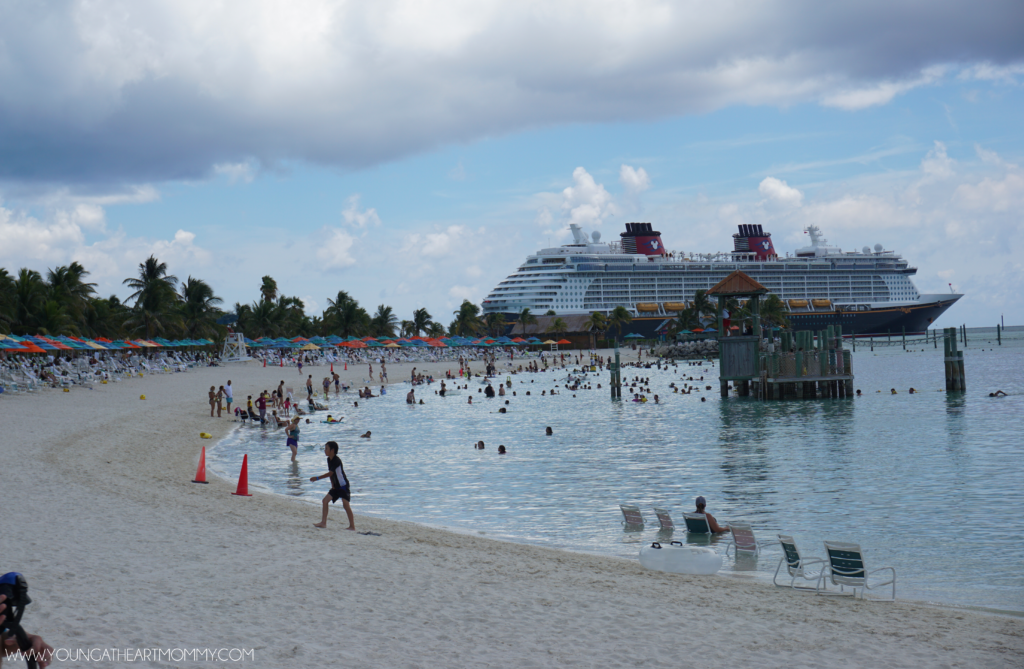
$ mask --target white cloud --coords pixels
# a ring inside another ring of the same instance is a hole
[[[213,166],[214,173],[219,175],[226,176],[231,183],[240,182],[249,183],[254,179],[256,172],[256,164],[250,160],[232,163],[220,163]]]
[[[341,270],[353,265],[357,262],[351,253],[356,239],[343,229],[335,228],[325,228],[321,231],[320,238],[316,242],[317,249],[316,256],[319,262],[318,268],[328,270]]]
[[[1007,212],[1012,210],[1018,212],[1024,209],[1024,175],[1017,171],[1013,171],[1006,174],[1001,178],[995,177],[987,177],[976,184],[967,183],[957,186],[953,196],[953,201],[962,208],[975,210],[989,210],[993,212]]]
[[[939,141],[935,141],[933,149],[928,153],[921,163],[921,170],[926,177],[939,178],[937,179],[947,178],[953,175],[956,165],[956,161],[948,156],[945,144]]]
[[[839,91],[825,96],[822,100],[822,105],[853,111],[888,103],[896,96],[918,87],[935,83],[942,78],[947,68],[932,66],[924,69],[919,77],[910,80],[874,82],[867,86]]]
[[[766,177],[759,185],[759,192],[771,201],[783,205],[793,207],[798,207],[802,205],[803,199],[803,194],[797,189],[789,186],[785,181],[772,177]]]
[[[368,226],[378,226],[382,223],[374,207],[362,211],[359,209],[360,199],[360,194],[355,194],[346,199],[346,207],[342,213],[342,218],[347,225],[358,228],[364,228]]]
[[[636,196],[650,188],[651,183],[647,172],[642,168],[634,168],[631,166],[623,164],[620,169],[620,181],[625,189],[627,194],[631,196]]]
[[[747,6],[691,0],[587,0],[495,2],[381,0],[367,3],[326,0],[172,1],[94,0],[90,2],[0,3],[0,42],[5,46],[0,76],[0,177],[15,181],[124,183],[203,177],[214,172],[248,179],[248,165],[272,166],[294,160],[345,166],[367,166],[441,146],[556,124],[631,121],[705,112],[731,105],[790,105],[812,102],[853,110],[885,103],[904,92],[937,81],[955,66],[970,80],[1010,81],[1021,73],[1020,0],[991,0],[981,13],[970,3],[934,3],[922,12],[918,3],[806,3],[771,0]]]
[[[593,177],[582,167],[577,167],[573,173],[573,185],[565,188],[562,192],[561,210],[567,223],[573,223],[586,227],[598,226],[608,217],[617,213],[617,209],[611,196],[602,184],[596,183]]]

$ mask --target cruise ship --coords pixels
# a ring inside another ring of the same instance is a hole
[[[558,316],[609,312],[620,305],[630,311],[635,321],[625,330],[651,335],[663,330],[669,319],[692,303],[696,291],[709,289],[736,269],[743,271],[787,303],[791,327],[798,330],[819,330],[831,325],[841,325],[844,334],[875,335],[924,333],[962,294],[920,294],[910,278],[918,271],[898,254],[879,245],[848,252],[827,244],[818,226],[807,226],[810,244],[782,257],[776,254],[771,237],[760,225],[741,225],[733,238],[733,251],[710,254],[676,252],[665,249],[659,232],[649,223],[627,223],[618,241],[602,242],[599,231],[589,235],[576,224],[570,225],[573,242],[531,254],[516,271],[498,284],[482,302],[482,313],[501,313],[514,322],[525,307],[538,316],[553,310]]]

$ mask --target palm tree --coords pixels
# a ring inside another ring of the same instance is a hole
[[[221,312],[214,306],[223,303],[222,299],[216,296],[212,288],[204,281],[190,276],[181,285],[182,314],[184,328],[190,339],[201,338],[208,334],[216,335],[216,320]]]
[[[544,316],[557,316],[556,311],[549,309],[549,310],[545,312]]]
[[[401,320],[400,325],[400,333],[401,337],[405,338],[414,336],[418,336],[418,332],[414,329],[414,322],[410,320]]]
[[[427,333],[428,337],[433,338],[439,338],[445,336],[445,328],[442,324],[435,322],[431,321],[427,329]]]
[[[84,277],[90,274],[76,261],[67,266],[63,266],[48,271],[47,282],[49,286],[49,297],[59,305],[72,317],[81,319],[89,307],[90,301],[95,293],[96,284],[83,282]]]
[[[519,314],[517,320],[522,327],[522,334],[526,335],[526,327],[537,323],[537,319],[530,311],[529,307],[525,307]]]
[[[785,302],[775,294],[768,294],[760,306],[760,315],[762,322],[778,327],[788,327],[789,323],[787,315],[789,310]]]
[[[591,343],[596,346],[596,340],[601,333],[608,329],[608,325],[607,318],[601,313],[595,310],[584,323],[584,327],[592,332],[593,339]]]
[[[506,326],[504,314],[493,312],[485,316],[485,321],[488,332],[492,335],[498,337],[503,334]]]
[[[39,272],[22,267],[13,283],[9,309],[11,329],[15,334],[28,334],[37,327],[43,306],[46,290],[46,286]]]
[[[58,301],[51,299],[43,303],[42,308],[38,314],[36,329],[41,333],[53,336],[68,332],[77,334],[78,330],[73,321],[63,306]]]
[[[0,268],[0,332],[8,332],[8,329],[13,320],[14,290],[14,281],[5,268]]]
[[[709,317],[713,318],[717,318],[717,307],[707,295],[707,290],[697,290],[694,296],[693,309],[697,316],[698,320]]]
[[[421,331],[425,331],[428,330],[433,318],[426,308],[415,309],[413,313],[412,322],[415,336],[419,336]]]
[[[399,322],[397,318],[393,313],[392,307],[381,304],[374,315],[371,320],[371,329],[375,337],[395,337],[395,329]]]
[[[565,321],[560,317],[556,317],[550,324],[546,329],[546,333],[558,334],[562,333],[567,329],[567,325]]]
[[[253,303],[252,307],[246,307],[246,320],[243,332],[254,338],[268,336],[274,336],[279,332],[276,321],[276,304],[261,299]]]
[[[479,316],[479,307],[468,300],[464,299],[458,310],[453,312],[455,318],[452,323],[454,330],[454,334],[462,336],[479,332],[482,326]]]
[[[126,279],[122,282],[134,291],[127,300],[134,301],[131,315],[125,325],[134,330],[144,329],[147,339],[173,325],[176,318],[175,308],[178,297],[175,291],[177,277],[167,274],[167,266],[152,255],[139,265],[139,277]]]
[[[621,332],[622,326],[631,322],[632,320],[632,316],[626,308],[620,305],[614,308],[609,315],[608,320],[609,328],[615,328],[617,332],[617,335],[621,337]]]
[[[677,312],[676,318],[669,323],[668,328],[670,334],[675,335],[681,332],[691,330],[699,326],[699,321],[696,313],[693,308],[686,308]]]
[[[270,302],[274,302],[278,296],[278,287],[276,281],[268,275],[261,278],[262,280],[260,291],[263,301]]]
[[[352,298],[344,291],[339,291],[335,300],[328,299],[329,306],[325,313],[328,328],[343,337],[353,336],[365,332],[369,327],[370,318],[367,312]]]

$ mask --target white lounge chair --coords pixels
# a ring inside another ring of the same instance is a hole
[[[660,530],[674,530],[675,526],[668,510],[663,508],[653,507],[654,512],[660,524]]]
[[[645,524],[645,520],[643,517],[639,507],[634,505],[624,505],[620,504],[620,509],[624,518],[623,523],[626,527],[630,527],[634,528],[638,527],[642,528]]]
[[[885,567],[869,571],[864,560],[863,552],[858,544],[824,541],[828,563],[819,576],[816,590],[817,594],[851,594],[856,598],[857,588],[861,589],[861,596],[863,600],[865,592],[891,585],[892,590],[891,599],[885,601],[895,601],[896,577],[895,568]],[[869,577],[873,574],[887,571],[891,573],[891,579],[881,582],[869,583]],[[841,588],[839,593],[826,591],[827,580]],[[851,587],[852,593],[846,593],[844,587]]]
[[[683,513],[684,521],[686,525],[687,532],[697,534],[712,534],[710,525],[705,514],[699,513]]]
[[[763,546],[774,544],[774,541],[761,541],[757,540],[750,524],[731,520],[728,526],[732,536],[733,542],[727,546],[726,555],[728,556],[731,550],[736,554],[741,553],[749,555],[759,555]]]
[[[827,568],[826,560],[819,558],[806,559],[801,556],[793,537],[779,534],[779,541],[783,554],[772,581],[776,586],[783,587],[787,586],[778,583],[778,578],[784,563],[791,580],[788,587],[797,590],[803,590],[814,591],[818,588],[807,585],[796,585],[796,578],[817,582],[821,575],[821,572]],[[814,571],[808,570],[810,566],[818,566]]]

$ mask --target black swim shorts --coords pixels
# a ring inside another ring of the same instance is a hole
[[[330,489],[329,493],[332,499],[332,503],[337,501],[340,497],[347,501],[350,501],[350,488],[347,486],[343,488],[334,488]]]

